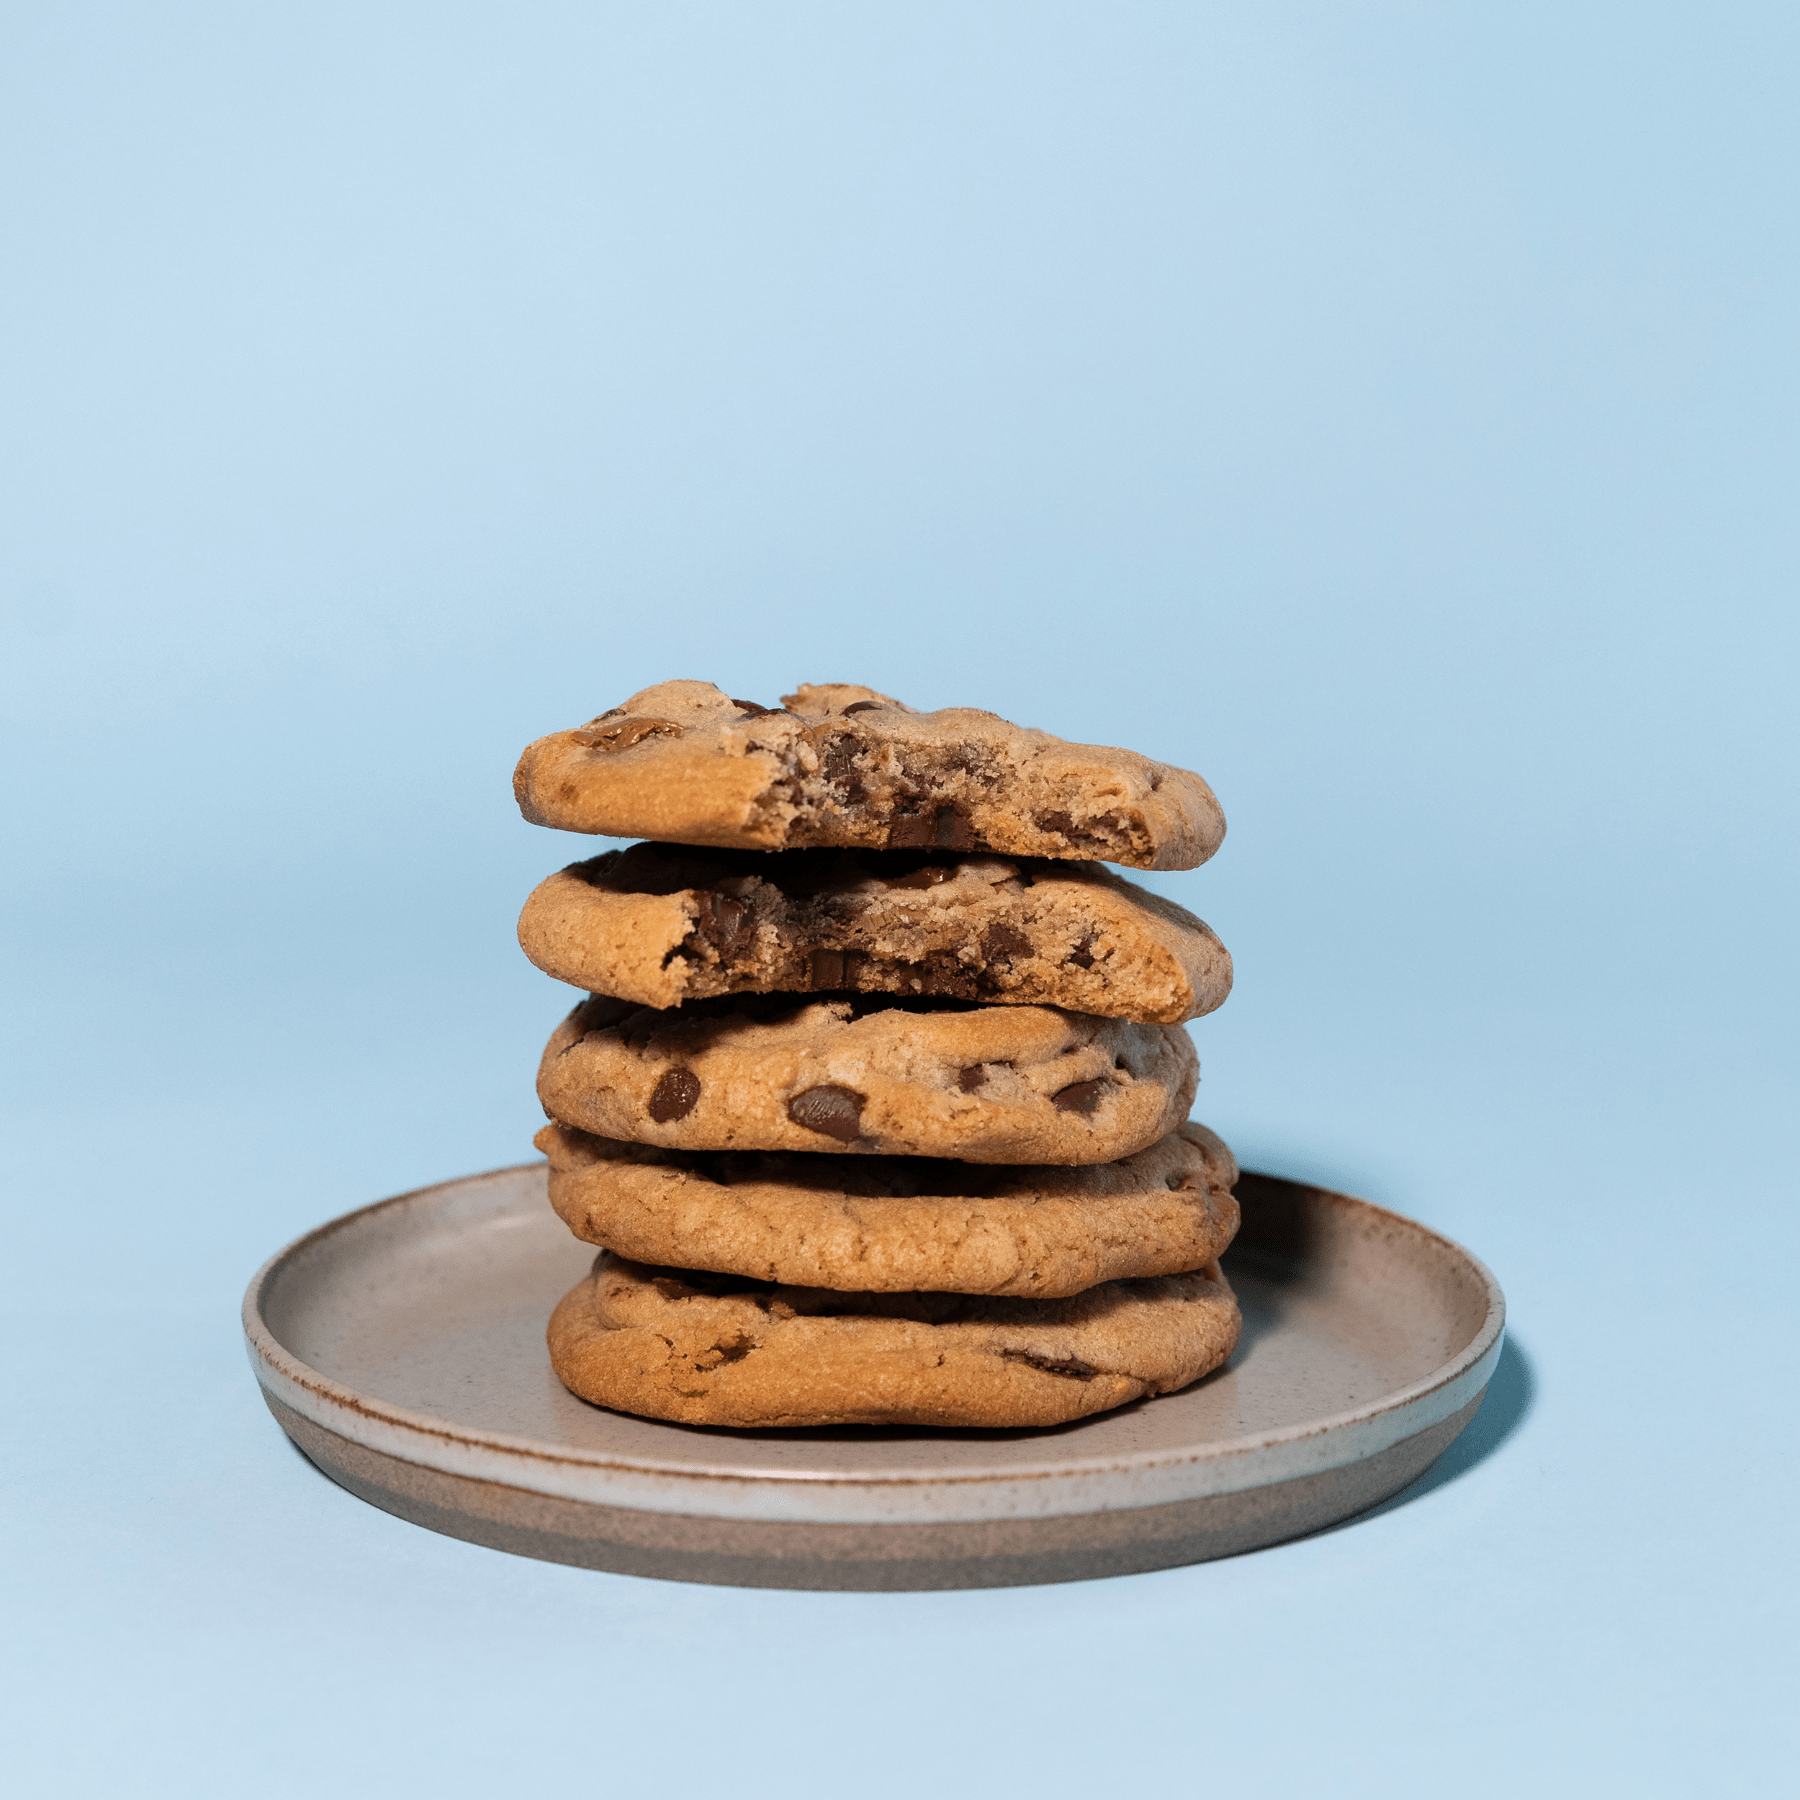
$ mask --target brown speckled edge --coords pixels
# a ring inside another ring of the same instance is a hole
[[[1248,1172],[1239,1187],[1256,1195],[1241,1245],[1261,1257],[1306,1263],[1318,1228],[1336,1217],[1426,1246],[1466,1290],[1471,1340],[1430,1376],[1351,1412],[1170,1458],[1167,1450],[1126,1457],[1144,1505],[1073,1492],[1094,1480],[1065,1480],[1062,1504],[1031,1503],[1046,1483],[1018,1470],[972,1468],[913,1510],[939,1515],[909,1522],[844,1503],[857,1482],[718,1481],[724,1471],[690,1470],[695,1510],[633,1478],[641,1459],[575,1454],[480,1433],[466,1442],[457,1428],[351,1395],[316,1371],[294,1363],[291,1382],[275,1364],[292,1363],[259,1318],[263,1288],[290,1255],[357,1221],[442,1192],[533,1173],[531,1165],[427,1188],[328,1222],[265,1264],[245,1296],[246,1342],[269,1408],[299,1449],[335,1481],[375,1506],[427,1528],[519,1555],[624,1573],[732,1585],[824,1589],[906,1590],[1029,1584],[1105,1576],[1208,1560],[1300,1537],[1375,1506],[1418,1477],[1474,1416],[1500,1350],[1505,1303],[1490,1273],[1461,1247],[1418,1224],[1350,1196]],[[1116,1459],[1107,1459],[1100,1488],[1118,1489]],[[1317,1467],[1325,1447],[1333,1446],[1332,1467]],[[820,1496],[839,1517],[820,1516]]]
[[[720,1519],[577,1502],[426,1468],[358,1445],[307,1420],[264,1391],[270,1410],[301,1451],[337,1484],[384,1511],[434,1531],[513,1554],[610,1572],[717,1585],[815,1590],[914,1591],[1045,1584],[1144,1572],[1230,1556],[1307,1534],[1375,1506],[1416,1479],[1475,1416],[1482,1394],[1446,1420],[1358,1462],[1257,1488],[1162,1505],[1042,1518],[911,1524],[834,1524]]]

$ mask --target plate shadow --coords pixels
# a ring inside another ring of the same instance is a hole
[[[1410,1504],[1462,1477],[1494,1455],[1519,1429],[1536,1404],[1538,1382],[1531,1359],[1509,1330],[1502,1344],[1501,1353],[1476,1416],[1429,1468],[1409,1485],[1378,1504],[1308,1536],[1318,1537],[1341,1531]]]

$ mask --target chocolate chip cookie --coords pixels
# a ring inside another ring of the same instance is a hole
[[[597,997],[576,1008],[552,1036],[540,1064],[537,1094],[550,1117],[599,1135],[674,1148],[813,1151],[961,1158],[979,1162],[1096,1163],[1131,1154],[1164,1136],[1186,1117],[1198,1077],[1192,1040],[1179,1028],[1103,1019],[1039,1007],[974,1007],[955,1002],[906,1002],[871,996],[810,1002],[782,996],[735,996],[665,1011]]]
[[[1237,1304],[1216,1263],[1182,1275],[1101,1284],[1067,1300],[1008,1300],[925,1292],[887,1295],[830,1292],[637,1264],[603,1252],[592,1273],[561,1301],[546,1331],[553,1368],[566,1387],[586,1400],[616,1410],[692,1424],[752,1428],[861,1424],[1018,1428],[1051,1426],[1186,1386],[1226,1360],[1242,1323]]]
[[[572,984],[653,1007],[738,992],[881,992],[1060,1007],[1091,1014],[1176,1024],[1221,1005],[1232,981],[1231,957],[1206,925],[1192,914],[1096,865],[924,852],[734,852],[646,842],[573,865],[544,881],[527,901],[519,925],[520,944],[537,967]]]
[[[1205,1128],[1190,1121],[1146,1149],[1111,1163],[1070,1167],[977,1164],[921,1158],[673,1151],[602,1138],[552,1122],[535,1139],[550,1161],[549,1192],[553,1207],[576,1236],[634,1258],[801,1286],[886,1293],[914,1290],[1036,1297],[1066,1296],[1106,1280],[1177,1273],[1222,1255],[1237,1228],[1236,1168],[1228,1148]]]
[[[845,684],[802,686],[778,710],[728,697],[709,682],[669,681],[643,691],[582,727],[541,737],[524,751],[515,775],[515,794],[528,821],[571,831],[760,850],[813,846],[989,850],[1011,855],[1111,861],[1148,869],[1195,868],[1218,848],[1225,824],[1215,796],[1200,777],[1125,750],[1075,744],[968,707],[922,713],[868,688]]]

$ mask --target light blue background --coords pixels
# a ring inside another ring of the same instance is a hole
[[[1795,13],[1737,4],[314,4],[11,7],[0,57],[6,985],[6,1767],[33,1793],[1412,1794],[1773,1792],[1793,1754],[1794,1123]],[[675,674],[769,701],[795,680],[864,680],[927,707],[960,702],[1203,770],[1233,822],[1217,862],[1157,884],[1211,919],[1238,957],[1233,1001],[1200,1026],[1203,1115],[1252,1163],[1367,1193],[1465,1240],[1507,1287],[1516,1345],[1481,1421],[1420,1489],[1367,1522],[1231,1562],[1086,1585],[941,1595],[792,1595],[659,1584],[529,1563],[425,1533],[353,1501],[307,1468],[263,1413],[236,1337],[242,1284],[282,1241],[356,1203],[527,1154],[535,1054],[566,997],[518,957],[513,914],[571,845],[518,822],[507,781],[520,746]]]

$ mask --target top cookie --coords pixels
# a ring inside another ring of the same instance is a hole
[[[1217,800],[1201,778],[1125,750],[1074,744],[969,707],[921,713],[869,688],[846,684],[802,685],[778,711],[726,697],[713,683],[672,680],[647,689],[582,727],[541,738],[526,748],[514,776],[515,795],[530,822],[573,831],[729,848],[940,848],[1119,863],[1159,871],[1196,867],[1217,849],[1226,828]]]

